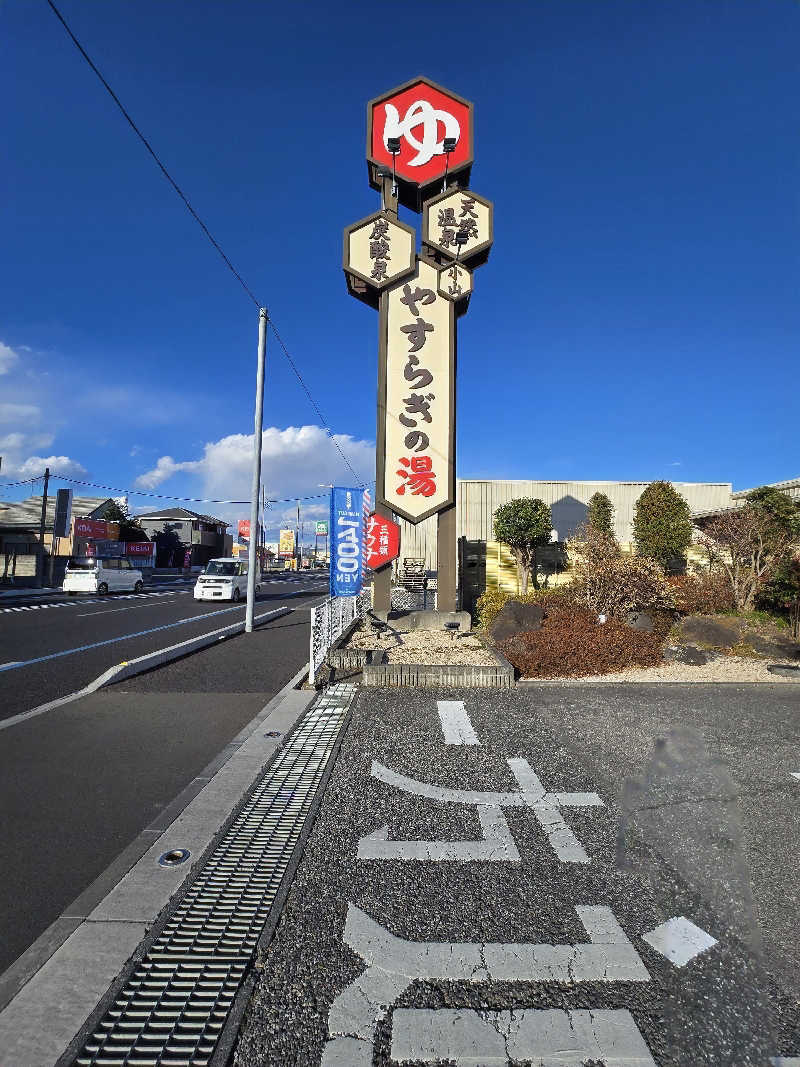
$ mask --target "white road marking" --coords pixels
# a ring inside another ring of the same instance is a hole
[[[417,978],[479,983],[492,981],[559,982],[571,985],[582,982],[650,981],[650,974],[609,908],[602,906],[581,906],[574,908],[589,938],[589,944],[561,945],[514,943],[459,943],[413,942],[394,936],[350,902],[345,923],[344,942],[366,962],[368,968],[334,999],[328,1018],[329,1038],[322,1057],[322,1067],[371,1067],[376,1025],[395,1001]]]
[[[70,607],[76,607],[100,603],[105,604],[111,601],[106,597],[99,597],[86,598],[82,597],[75,599],[31,605],[0,608],[0,612],[5,613],[32,610],[42,610],[51,608]],[[190,589],[169,589],[171,590],[124,594],[113,594],[113,599],[119,600],[160,598],[169,596],[186,595],[193,591]]]
[[[644,935],[642,939],[677,967],[683,967],[699,955],[717,944],[717,940],[686,918],[682,916],[671,918]]]
[[[600,1062],[610,1067],[655,1067],[655,1062],[630,1012],[624,1009],[560,1010],[522,1010],[479,1013],[473,1010],[445,1009],[397,1009],[393,1012],[391,1056],[396,1061],[446,1062],[465,1066],[479,1064],[483,1067],[506,1067],[512,1062],[531,1061],[535,1064],[557,1064],[561,1067],[582,1067],[587,1061]]]
[[[446,745],[481,745],[469,718],[463,701],[437,701],[437,708]]]
[[[800,1056],[792,1056],[779,1056],[771,1058],[772,1067],[800,1067]]]
[[[7,663],[1,664],[0,663],[0,668],[7,667],[16,666],[19,661],[8,661]]]
[[[561,862],[589,863],[590,859],[560,813],[561,807],[605,806],[596,793],[548,793],[526,760],[519,758],[506,761],[520,786],[519,790],[503,792],[457,790],[423,783],[394,771],[374,760],[371,766],[371,776],[402,791],[444,803],[456,803],[475,806],[479,808],[524,807],[531,809]],[[384,842],[382,856],[373,856],[370,851],[382,840],[373,834],[359,842],[359,857],[364,858],[426,859],[425,855],[400,855],[398,851],[389,855],[392,846],[407,845],[407,842]],[[486,858],[477,854],[489,838],[482,842],[468,842],[461,845],[472,845],[476,855],[430,855],[432,859]],[[503,840],[503,832],[496,820],[492,832],[497,840]],[[424,849],[436,851],[437,842],[415,842]],[[498,855],[496,859],[509,860],[511,855]],[[362,843],[366,852],[362,857]]]
[[[791,776],[799,780],[800,780],[800,772],[790,772]]]
[[[520,862],[520,856],[501,810],[495,808],[479,807],[477,811],[485,839],[479,841],[438,842],[428,841],[388,841],[388,827],[383,827],[358,841],[358,859],[388,859],[430,861],[447,861]]]

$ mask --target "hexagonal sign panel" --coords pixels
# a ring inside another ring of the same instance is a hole
[[[438,276],[438,292],[447,299],[457,303],[468,299],[472,292],[472,275],[462,264],[453,262],[440,270]]]
[[[367,156],[370,185],[381,188],[380,167],[396,174],[400,202],[412,210],[419,211],[423,200],[434,193],[446,175],[459,174],[461,182],[466,183],[473,160],[473,104],[425,77],[418,77],[370,101],[367,107]]]
[[[415,271],[416,232],[413,228],[382,212],[378,212],[344,229],[343,267],[351,294],[370,302],[376,301],[380,291]]]
[[[449,189],[425,204],[423,212],[423,243],[432,249],[452,259],[457,259],[468,267],[478,266],[487,260],[493,240],[493,206],[491,202],[467,189]]]

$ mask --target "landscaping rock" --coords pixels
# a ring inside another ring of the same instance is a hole
[[[741,639],[740,628],[734,621],[724,621],[708,616],[690,616],[682,620],[679,627],[680,635],[688,641],[718,648],[730,648],[739,643]]]
[[[701,666],[706,664],[717,658],[714,654],[692,646],[673,647],[666,648],[664,655],[666,660],[683,664],[690,666]]]
[[[536,604],[527,604],[517,601],[509,601],[503,607],[490,627],[490,634],[492,639],[496,644],[506,641],[520,633],[525,633],[540,629],[544,615],[544,611],[542,607]]]
[[[647,632],[653,632],[655,624],[653,616],[645,611],[632,611],[627,614],[626,621],[628,625],[637,630]]]
[[[766,668],[770,673],[781,676],[800,679],[800,667],[788,665],[770,665]]]
[[[747,643],[755,650],[763,655],[779,659],[800,660],[800,645],[787,638],[770,637],[749,633],[746,638]]]

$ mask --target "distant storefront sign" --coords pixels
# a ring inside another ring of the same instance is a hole
[[[86,518],[78,518],[76,517],[74,521],[74,536],[84,538],[90,538],[95,540],[106,539],[108,531],[108,523],[103,520],[97,520]]]
[[[185,570],[191,567],[191,561],[192,553],[191,549],[186,549],[184,556],[183,566]]]
[[[125,543],[125,553],[136,566],[154,566],[155,562],[156,543],[145,540],[144,542],[129,542]]]
[[[249,540],[250,536],[250,520],[238,520],[238,535],[240,539]]]
[[[119,540],[120,523],[103,520],[76,517],[73,521],[73,533],[74,537],[85,539],[115,541]]]
[[[365,493],[364,489],[344,488],[333,488],[331,492],[331,513],[330,522],[331,538],[330,561],[330,596],[356,596],[362,589],[365,548]]]
[[[291,529],[282,529],[279,535],[279,556],[282,558],[292,558],[295,554],[295,531]]]
[[[72,489],[58,489],[57,492],[54,525],[54,537],[68,537],[71,523],[71,513],[73,493]]]
[[[316,536],[323,536],[327,537],[329,528],[327,521],[316,521]]]
[[[117,540],[100,539],[91,541],[86,545],[85,554],[90,557],[111,558],[122,558],[127,556],[135,567],[155,567],[156,546],[155,542],[121,542]]]

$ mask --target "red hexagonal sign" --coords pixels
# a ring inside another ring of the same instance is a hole
[[[373,570],[379,569],[399,556],[400,530],[398,523],[372,512],[367,519],[367,536],[366,540],[367,566]]]
[[[369,102],[367,113],[367,154],[370,182],[376,189],[381,187],[376,168],[384,167],[391,171],[394,163],[401,203],[418,212],[423,199],[441,190],[437,187],[447,173],[460,175],[460,180],[467,181],[473,160],[473,104],[424,77],[418,77]],[[389,149],[389,141],[393,137],[399,141],[399,150],[393,155]],[[455,141],[452,152],[445,153],[445,142],[448,138]]]

